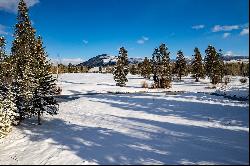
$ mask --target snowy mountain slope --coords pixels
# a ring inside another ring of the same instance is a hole
[[[170,90],[175,91],[185,91],[184,93],[180,92],[169,93],[164,90],[156,90],[140,88],[144,79],[138,76],[129,75],[129,81],[126,88],[116,87],[111,74],[87,74],[62,74],[58,83],[63,89],[62,95],[58,97],[60,104],[60,110],[59,115],[52,117],[43,117],[43,126],[37,126],[33,120],[27,120],[20,126],[16,127],[8,137],[0,141],[0,164],[42,164],[46,165],[53,164],[147,164],[249,164],[249,102],[229,99],[222,96],[209,95],[208,92],[215,92],[216,89],[207,89],[210,85],[208,80],[203,80],[199,83],[188,77],[182,82],[175,82]],[[247,85],[240,85],[236,78],[229,86],[240,88]],[[124,92],[124,94],[115,94],[115,92]],[[147,93],[138,93],[146,90]]]
[[[111,66],[116,64],[117,60],[118,57],[116,56],[106,54],[102,54],[100,55],[99,55],[90,59],[89,60],[82,63],[78,64],[78,66],[98,67],[102,66],[106,66],[111,65]],[[223,59],[225,63],[242,62],[248,62],[249,64],[249,57],[241,56],[223,56]],[[142,58],[128,58],[129,64],[137,64],[143,62],[144,58],[145,57],[140,57]],[[186,60],[189,65],[193,61],[193,57],[191,56],[187,56],[186,59]],[[177,60],[175,59],[170,60],[173,62],[174,62]]]
[[[78,66],[84,66],[93,67],[106,66],[111,65],[115,65],[118,59],[118,58],[119,57],[110,55],[104,54],[103,54],[92,58],[85,62],[79,64]],[[137,64],[143,61],[143,59],[141,58],[129,58],[128,60],[130,64]]]

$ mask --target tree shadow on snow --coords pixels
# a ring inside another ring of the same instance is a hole
[[[223,96],[218,96],[215,99],[214,96],[203,93],[185,93],[174,95],[159,95],[155,93],[148,93],[116,94],[101,94],[90,92],[87,94],[82,94],[75,91],[75,95],[70,95],[60,96],[59,99],[64,99],[60,102],[65,102],[75,100],[85,96],[88,100],[96,102],[96,98],[99,103],[107,104],[113,107],[117,108],[121,108],[125,110],[129,110],[146,112],[151,114],[165,116],[173,116],[180,117],[191,120],[210,121],[219,121],[225,124],[230,124],[232,120],[238,124],[236,125],[247,127],[245,126],[249,126],[249,115],[248,108],[241,107],[237,106],[229,105],[228,104],[234,101],[232,100],[225,100]],[[226,101],[223,104],[222,101]],[[239,115],[239,110],[241,112]]]
[[[65,81],[60,81],[64,83],[75,84],[82,85],[87,83],[77,82],[67,81],[63,80]]]
[[[240,131],[234,131],[218,128],[212,128],[200,127],[189,125],[182,125],[177,123],[170,123],[150,120],[145,117],[135,117],[137,116],[125,117],[119,114],[113,115],[108,113],[86,117],[106,125],[95,127],[88,123],[74,124],[74,121],[65,121],[61,119],[53,119],[49,121],[44,121],[42,126],[31,126],[25,123],[20,126],[22,131],[26,133],[30,140],[34,142],[52,139],[54,145],[57,145],[58,151],[62,151],[66,150],[71,151],[83,160],[94,161],[100,164],[181,164],[187,163],[196,164],[208,163],[217,164],[248,164],[249,160],[248,153],[249,137],[248,132]],[[77,94],[71,96],[72,98],[83,97],[83,100],[87,100],[104,104],[108,104],[113,108],[132,111],[130,114],[144,112],[148,115],[168,116],[169,115],[193,120],[206,121],[207,117],[218,120],[218,117],[225,118],[225,117],[242,120],[238,111],[239,107],[225,106],[219,104],[215,105],[196,102],[191,103],[189,102],[163,99],[161,95],[143,94],[131,94],[117,95],[111,94],[89,95],[81,95]],[[187,98],[192,97],[191,93],[174,97]],[[245,116],[248,120],[248,111],[245,111]],[[84,116],[84,107],[81,112]],[[205,98],[200,97],[200,101]],[[240,124],[244,126],[249,124]]]

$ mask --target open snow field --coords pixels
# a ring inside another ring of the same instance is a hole
[[[65,74],[61,75],[58,84],[63,89],[62,95],[58,97],[60,105],[60,113],[55,117],[44,116],[42,126],[37,126],[35,120],[28,120],[13,129],[12,133],[0,141],[0,164],[249,164],[249,100],[236,100],[241,98],[246,99],[249,95],[249,88],[248,83],[242,85],[236,76],[227,87],[220,86],[216,89],[212,89],[209,80],[202,80],[198,83],[188,77],[181,82],[174,82],[173,87],[166,91],[180,91],[172,93],[161,90],[141,88],[141,82],[145,80],[138,76],[130,76],[126,87],[116,87],[111,74]],[[219,95],[208,94],[215,93]]]

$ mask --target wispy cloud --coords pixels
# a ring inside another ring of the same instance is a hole
[[[244,55],[238,54],[236,53],[231,50],[228,51],[223,54],[226,56],[242,56]]]
[[[203,24],[199,25],[196,25],[192,26],[192,30],[193,29],[197,30],[205,28],[205,25],[201,25]]]
[[[83,42],[85,45],[89,43],[89,41],[85,40],[83,40]]]
[[[240,34],[238,35],[242,36],[250,34],[249,33],[249,23],[244,23],[246,24],[230,25],[216,25],[212,28],[212,32],[227,32],[223,34],[223,38],[226,38],[230,36],[231,34],[232,33],[228,33],[235,30],[241,30]]]
[[[233,54],[234,56],[233,51],[229,50],[231,51],[228,51],[223,55],[228,56],[233,56]]]
[[[244,28],[241,32],[240,34],[241,36],[248,35],[249,35],[249,26],[248,28]]]
[[[145,42],[146,41],[139,39],[141,40],[137,40],[137,43],[140,44],[144,44]]]
[[[140,39],[138,40],[137,41],[138,44],[144,44],[147,40],[148,42],[149,38],[144,36]]]
[[[145,41],[148,41],[149,39],[149,38],[144,36],[141,38]]]
[[[6,26],[0,24],[0,35],[8,35],[8,33],[6,29]]]
[[[83,59],[81,58],[64,58],[60,59],[51,59],[50,61],[54,64],[60,63],[61,64],[68,65],[70,63],[74,65],[75,65],[79,64],[83,62]]]
[[[232,34],[230,33],[224,33],[223,36],[223,38],[226,38],[230,36]]]
[[[0,10],[2,10],[13,13],[17,13],[17,9],[19,1],[20,0],[0,0]],[[26,3],[28,7],[31,7],[40,2],[38,1],[40,0],[25,0]]]
[[[212,32],[228,31],[230,31],[240,29],[240,25],[226,25],[222,26],[220,25],[216,25],[212,28]]]

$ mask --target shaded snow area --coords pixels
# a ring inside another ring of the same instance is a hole
[[[240,164],[249,164],[249,101],[238,100],[218,95],[208,94],[217,92],[222,86],[213,89],[208,80],[202,80],[198,83],[188,77],[181,82],[174,82],[173,87],[166,91],[141,88],[141,82],[145,80],[138,76],[130,76],[126,87],[116,87],[111,74],[65,74],[60,76],[58,84],[63,90],[62,95],[58,97],[60,105],[60,111],[58,115],[53,117],[45,116],[41,126],[36,125],[36,121],[32,119],[24,121],[20,126],[14,128],[11,134],[4,139],[0,141],[0,164],[122,164]],[[238,83],[237,78],[228,85],[228,89],[242,89],[246,88],[249,94],[249,88],[247,84]],[[150,85],[153,81],[147,81]],[[168,91],[180,91],[172,93]]]

